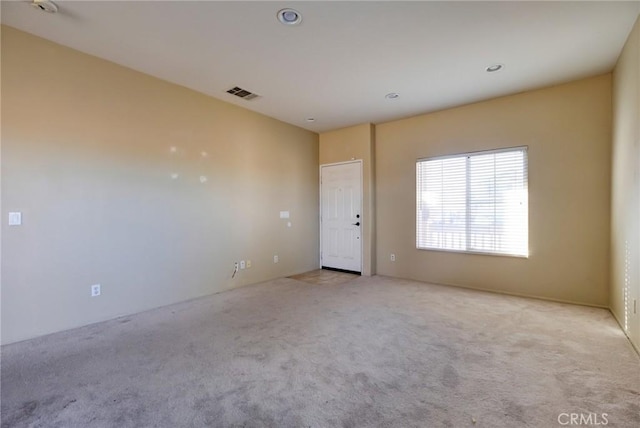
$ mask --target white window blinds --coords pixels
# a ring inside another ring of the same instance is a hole
[[[417,205],[416,231],[417,249],[434,249],[522,256],[528,256],[528,222],[527,151],[526,147],[463,154],[438,158],[418,160],[416,165],[417,189]]]

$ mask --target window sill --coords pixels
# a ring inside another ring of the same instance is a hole
[[[489,256],[506,257],[519,258],[524,259],[528,259],[529,255],[510,254],[504,253],[495,253],[478,251],[456,250],[450,249],[430,248],[416,247],[417,250],[426,251],[430,251],[452,253],[464,254],[477,255]]]

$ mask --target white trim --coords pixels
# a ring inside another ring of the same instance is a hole
[[[456,153],[429,157],[419,158],[416,161],[416,163],[425,161],[434,160],[440,160],[450,158],[457,158],[465,156],[474,156],[484,154],[489,154],[522,150],[528,152],[528,146],[515,146],[513,147],[509,147],[497,149],[487,150],[483,150],[468,152]]]
[[[322,215],[323,211],[322,200],[322,168],[350,164],[359,164],[360,206],[360,238],[360,273],[363,274],[364,256],[364,232],[365,217],[363,212],[364,204],[363,200],[364,198],[364,191],[363,184],[364,186],[363,171],[363,159],[357,159],[355,160],[323,164],[319,165],[319,179],[320,183],[319,190],[319,206],[320,210],[319,217],[319,242],[320,246],[319,253],[319,268],[322,268],[322,253],[323,249],[322,236]]]
[[[511,257],[527,259],[529,258],[529,254],[525,255],[519,254],[501,253],[491,252],[486,252],[469,250],[469,251],[465,250],[445,249],[435,248],[417,247],[416,245],[416,249],[422,251],[431,251],[444,252],[465,254],[478,255],[494,256],[503,257]]]

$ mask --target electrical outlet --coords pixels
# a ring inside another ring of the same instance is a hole
[[[251,260],[247,260],[246,262],[246,266],[247,270],[249,268],[251,268],[252,264],[251,265]]]
[[[22,212],[10,212],[8,218],[8,224],[11,226],[19,226],[22,224],[21,213]]]
[[[241,260],[240,263],[240,269],[244,269],[246,268],[246,264],[245,260]]]
[[[278,263],[279,261],[279,257],[278,255],[274,255],[273,257],[273,261],[274,263]]]
[[[390,260],[393,262],[397,261],[396,260],[396,255],[393,253],[391,253],[390,256]]]
[[[101,288],[100,284],[95,284],[91,286],[91,295],[92,297],[96,297],[101,295]]]

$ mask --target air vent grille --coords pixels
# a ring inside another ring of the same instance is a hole
[[[251,100],[256,98],[260,96],[256,94],[242,88],[236,86],[226,91],[228,93],[236,96],[241,98],[245,100]]]

